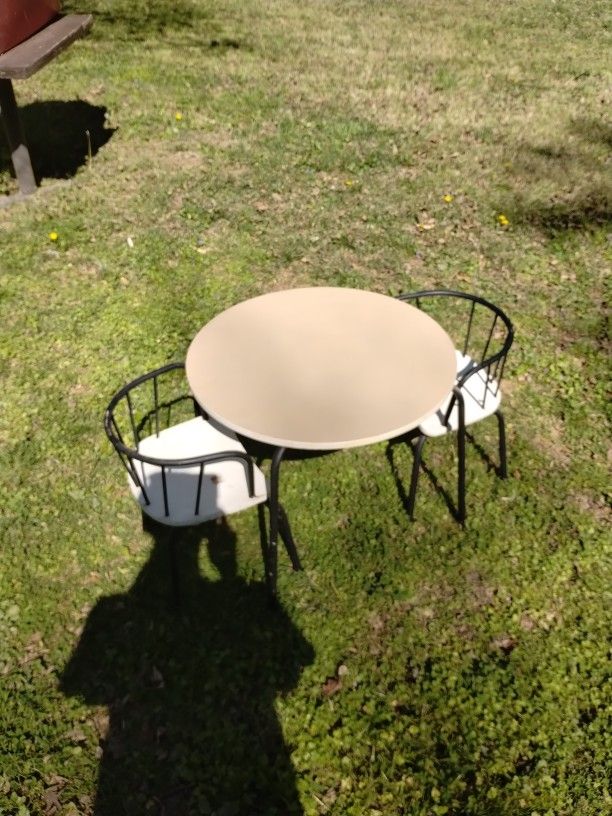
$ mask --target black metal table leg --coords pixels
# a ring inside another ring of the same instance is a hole
[[[279,447],[274,450],[272,458],[270,476],[269,508],[270,520],[270,532],[266,555],[266,581],[271,595],[275,598],[277,589],[277,567],[278,555],[277,544],[279,528],[279,479],[280,467],[286,448]]]
[[[301,563],[293,537],[289,521],[283,506],[279,502],[279,532],[284,544],[292,565],[294,571],[300,571],[303,569]]]
[[[36,181],[32,167],[29,152],[25,138],[11,80],[7,79],[0,79],[0,111],[4,129],[8,143],[17,180],[22,195],[29,195],[37,189]]]

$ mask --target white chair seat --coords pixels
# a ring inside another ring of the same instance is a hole
[[[192,525],[237,512],[267,500],[266,480],[260,469],[253,465],[255,494],[249,497],[245,463],[237,460],[226,460],[205,465],[201,489],[199,513],[195,513],[200,464],[184,467],[165,467],[169,515],[165,515],[161,467],[134,459],[133,463],[141,478],[150,502],[147,506],[141,489],[129,478],[131,492],[146,514],[162,523],[174,526]],[[169,461],[231,451],[245,452],[244,448],[232,432],[200,417],[196,417],[141,440],[137,449],[142,455]]]
[[[487,381],[487,371],[483,369],[471,376],[461,389],[464,398],[465,416],[465,425],[468,426],[494,414],[497,410],[501,402],[501,392],[496,381],[492,379]],[[444,418],[452,397],[451,393],[438,411],[426,418],[419,428],[420,433],[428,437],[434,437],[443,436],[451,430],[457,431],[459,424],[459,413],[456,401],[451,413],[448,426],[444,424]],[[456,349],[458,377],[473,365],[473,360]]]

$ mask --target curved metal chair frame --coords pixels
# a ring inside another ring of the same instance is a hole
[[[457,372],[456,382],[446,408],[439,414],[441,423],[446,429],[443,433],[457,429],[458,461],[458,491],[457,518],[462,524],[466,517],[465,461],[466,421],[465,395],[471,379],[479,374],[483,396],[477,403],[485,413],[487,400],[498,402],[501,397],[500,386],[508,352],[514,340],[514,328],[509,318],[499,307],[482,297],[454,290],[423,290],[417,292],[400,294],[397,298],[403,301],[414,301],[419,309],[424,307],[423,301],[441,298],[458,299],[470,302],[465,332],[460,345],[457,349],[457,356],[464,364]],[[408,513],[413,520],[419,472],[424,445],[428,436],[421,425],[412,441],[413,463],[408,501]],[[498,408],[490,413],[497,417],[499,440],[499,459],[498,476],[503,479],[507,478],[507,458],[504,414]],[[475,357],[467,356],[474,342],[474,324],[477,310],[489,312],[490,325],[485,329],[482,346]],[[495,335],[501,331],[501,339]],[[452,427],[451,419],[457,427]]]
[[[141,376],[122,387],[112,398],[104,416],[104,424],[107,435],[132,480],[142,492],[146,507],[151,504],[145,485],[134,464],[134,460],[159,467],[161,472],[165,515],[170,517],[166,474],[169,468],[186,468],[199,465],[198,483],[195,499],[194,515],[198,515],[200,510],[201,490],[205,465],[233,459],[243,463],[250,497],[254,496],[254,479],[253,462],[247,454],[239,451],[227,451],[172,460],[157,458],[141,454],[137,448],[143,437],[143,429],[154,421],[154,434],[159,435],[161,427],[161,414],[164,409],[170,414],[172,408],[183,401],[191,401],[194,417],[200,416],[205,417],[204,413],[191,395],[185,395],[169,402],[160,402],[159,389],[159,378],[165,374],[176,369],[184,369],[184,363],[171,363]],[[153,386],[153,407],[137,423],[131,394],[134,390],[151,379]],[[126,401],[133,439],[133,446],[127,445],[115,416],[116,409],[122,400]]]
[[[187,413],[191,418],[200,417],[206,422],[209,418],[190,393],[183,393],[168,399],[163,399],[160,390],[160,382],[165,376],[176,370],[184,370],[184,362],[174,362],[158,368],[135,379],[123,386],[111,399],[104,415],[104,428],[109,439],[133,483],[140,492],[144,505],[142,509],[145,514],[152,503],[141,471],[134,462],[158,467],[160,471],[164,513],[167,521],[154,516],[160,523],[178,527],[185,523],[173,521],[168,485],[168,473],[178,469],[197,468],[197,480],[194,493],[193,515],[197,518],[200,514],[205,466],[230,460],[238,461],[243,465],[249,498],[255,498],[255,464],[245,450],[227,450],[176,459],[159,458],[142,453],[139,449],[141,441],[148,436],[158,435],[166,428],[172,427],[172,412]],[[273,521],[284,543],[294,569],[299,570],[301,566],[286,513],[278,503],[278,518]],[[135,404],[134,393],[151,381],[151,389],[147,397],[148,408],[143,411]],[[116,415],[121,405],[128,423],[120,423]],[[267,493],[259,501],[270,507],[270,502]],[[228,436],[229,444],[234,440]],[[209,516],[201,521],[210,520]]]

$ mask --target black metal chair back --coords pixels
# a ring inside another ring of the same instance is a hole
[[[485,383],[485,388],[478,391],[483,393],[478,400],[484,409],[487,398],[496,396],[503,376],[507,355],[515,337],[512,322],[500,307],[479,296],[454,290],[423,290],[412,293],[405,293],[398,296],[400,300],[411,302],[434,318],[449,334],[462,358],[458,363],[456,389],[469,388],[469,379],[478,375]],[[455,390],[446,411],[444,421],[448,421],[457,399]]]
[[[144,455],[139,450],[139,444],[144,438],[154,435],[158,436],[163,430],[198,416],[205,416],[202,410],[190,393],[186,392],[183,362],[171,363],[141,376],[127,384],[112,397],[104,416],[104,425],[106,433],[133,482],[140,490],[146,506],[151,504],[140,470],[135,461],[159,467],[163,496],[165,517],[172,515],[168,499],[167,476],[170,468],[174,469],[199,467],[199,474],[193,499],[195,516],[199,514],[205,465],[232,459],[242,462],[245,468],[249,495],[254,496],[254,481],[253,462],[247,454],[236,450],[178,459],[160,459]]]

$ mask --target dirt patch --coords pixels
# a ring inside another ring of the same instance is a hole
[[[562,421],[549,416],[547,419],[546,427],[541,427],[533,434],[532,441],[535,448],[552,462],[565,468],[571,464],[571,453],[569,447],[563,440],[564,433]]]
[[[597,495],[592,493],[582,492],[584,493],[574,494],[571,499],[572,504],[580,511],[588,514],[598,523],[610,523],[612,520],[612,508],[609,498],[603,495]]]

